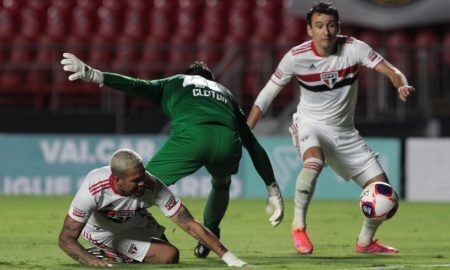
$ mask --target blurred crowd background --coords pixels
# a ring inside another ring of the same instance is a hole
[[[69,82],[59,63],[63,52],[71,52],[90,65],[104,71],[110,71],[148,79],[154,79],[172,75],[182,71],[194,60],[204,61],[212,68],[218,80],[232,91],[247,113],[250,109],[258,93],[270,77],[282,56],[292,47],[307,40],[305,16],[299,16],[299,9],[306,11],[313,2],[278,0],[0,0],[0,132],[59,133],[167,133],[167,120],[154,104],[108,89],[80,82]],[[450,135],[450,22],[423,22],[390,29],[384,29],[347,23],[341,16],[342,26],[341,34],[353,36],[366,42],[406,74],[411,84],[417,88],[417,93],[407,104],[399,102],[396,91],[385,78],[365,69],[360,70],[359,79],[360,89],[355,123],[365,136],[427,136],[442,137]],[[257,133],[268,135],[285,135],[299,98],[294,81],[279,94],[257,129]],[[415,2],[411,1],[383,1],[388,2]]]

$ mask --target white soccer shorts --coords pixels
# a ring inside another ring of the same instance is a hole
[[[133,260],[141,262],[143,261],[151,245],[152,239],[155,238],[161,239],[164,234],[165,228],[157,223],[153,218],[149,218],[147,226],[134,227],[115,233],[90,226],[85,226],[85,227],[82,233],[83,237],[92,244],[106,251],[114,254],[126,262],[133,262]]]
[[[295,122],[289,129],[292,135],[294,146],[301,158],[306,150],[312,147],[321,147],[325,156],[325,162],[340,176],[346,180],[352,180],[362,187],[368,181],[374,177],[385,172],[377,160],[378,153],[374,153],[359,134],[356,129],[341,129],[315,124],[306,124]]]

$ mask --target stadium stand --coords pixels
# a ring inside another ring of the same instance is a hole
[[[149,79],[170,75],[182,71],[192,60],[202,60],[212,67],[220,82],[228,86],[247,111],[282,57],[290,48],[307,40],[305,20],[290,13],[288,0],[234,0],[230,1],[212,0],[37,0],[1,0],[0,5],[0,102],[2,108],[25,109],[56,113],[69,110],[84,112],[85,108],[104,110],[107,103],[114,110],[114,98],[97,87],[80,82],[69,82],[66,74],[58,64],[63,51],[72,52],[92,65],[103,70],[114,71]],[[410,78],[413,84],[430,89],[427,95],[437,97],[419,106],[429,106],[428,102],[442,102],[442,97],[449,98],[443,89],[449,88],[450,44],[449,26],[444,24],[425,28],[400,29],[393,31],[379,31],[344,23],[341,33],[354,36],[366,42],[384,55]],[[359,116],[374,120],[392,116],[383,106],[394,107],[392,90],[388,94],[377,90],[387,88],[377,76],[362,69],[360,75]],[[283,90],[270,109],[268,115],[276,115],[288,107],[297,94],[294,82]],[[151,109],[153,105],[134,97],[126,97],[125,108],[129,113]],[[450,111],[441,105],[439,110],[427,112],[432,116],[450,115]]]

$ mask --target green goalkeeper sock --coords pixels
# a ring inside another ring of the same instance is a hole
[[[230,183],[218,184],[212,181],[212,188],[207,200],[204,211],[204,223],[205,227],[212,231],[217,237],[220,237],[220,231],[219,226],[221,221],[224,216],[228,206],[229,200],[229,195]]]

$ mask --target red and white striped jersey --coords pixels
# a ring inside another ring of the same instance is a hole
[[[293,48],[285,54],[278,67],[270,79],[277,85],[284,86],[295,76],[300,88],[300,99],[294,119],[298,119],[302,122],[315,123],[319,123],[332,126],[348,128],[354,126],[354,113],[357,96],[358,70],[361,65],[372,69],[385,59],[381,56],[365,43],[352,37],[342,36],[337,36],[337,48],[336,52],[328,57],[321,57],[317,51],[312,41],[308,41]]]
[[[86,226],[96,230],[106,230],[114,233],[120,231],[133,227],[142,226],[148,223],[147,216],[147,208],[154,205],[158,206],[165,216],[171,216],[176,213],[181,205],[181,201],[161,182],[156,177],[150,176],[145,181],[145,190],[142,196],[134,196],[127,197],[119,195],[113,188],[113,179],[110,167],[106,166],[89,172],[74,198],[72,202],[68,213],[71,218],[82,223],[87,223]]]

